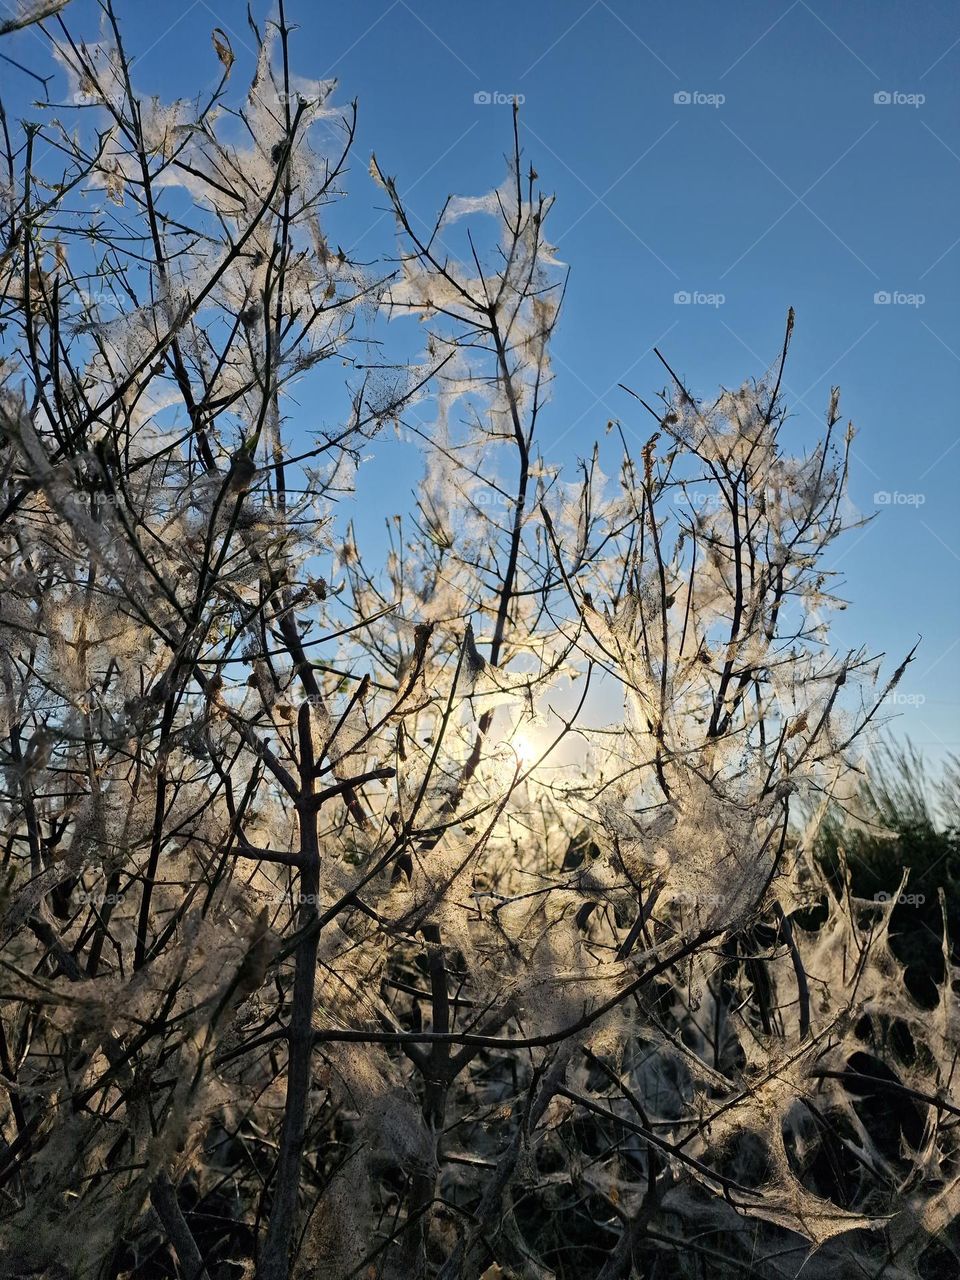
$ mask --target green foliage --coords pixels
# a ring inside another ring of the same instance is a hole
[[[935,985],[943,981],[943,922],[955,962],[960,938],[960,766],[955,756],[948,759],[938,779],[933,777],[921,753],[908,743],[902,746],[888,744],[879,751],[862,786],[856,815],[834,808],[820,829],[817,854],[835,889],[842,893],[846,865],[852,896],[878,900],[900,896],[892,916],[890,940],[893,951],[906,966],[906,983],[916,999],[928,1005],[936,1002]],[[899,888],[905,871],[910,872],[904,888]]]

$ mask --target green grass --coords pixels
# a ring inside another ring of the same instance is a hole
[[[879,750],[860,791],[857,820],[838,809],[831,812],[821,830],[816,853],[835,888],[841,889],[843,856],[847,860],[854,896],[867,898],[896,893],[905,867],[911,869],[908,882],[891,918],[891,947],[907,968],[906,982],[915,998],[928,1005],[936,1002],[934,985],[943,981],[943,930],[945,918],[952,957],[960,959],[960,762],[952,756],[935,776],[928,768],[921,753],[908,743],[903,746],[888,744]]]

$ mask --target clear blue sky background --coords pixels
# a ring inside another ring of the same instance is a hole
[[[892,667],[921,634],[920,655],[904,679],[896,725],[935,758],[959,749],[960,659],[960,446],[958,442],[960,205],[960,7],[950,0],[738,0],[734,3],[688,0],[666,5],[623,0],[493,0],[468,5],[438,0],[288,0],[288,17],[299,24],[293,63],[306,75],[340,78],[339,100],[360,99],[360,124],[347,220],[334,228],[357,256],[372,259],[392,249],[392,226],[365,171],[371,149],[425,219],[449,193],[478,194],[499,183],[510,138],[510,106],[475,101],[475,94],[523,95],[523,145],[545,188],[558,194],[551,235],[572,271],[566,309],[556,340],[554,402],[543,424],[543,451],[572,465],[614,416],[642,442],[649,432],[637,405],[616,388],[622,380],[650,399],[664,383],[655,344],[701,396],[760,372],[776,357],[787,307],[797,308],[797,330],[786,382],[798,448],[809,443],[835,382],[857,428],[851,497],[862,512],[880,511],[877,521],[848,537],[832,557],[852,607],[836,621],[837,642],[886,650]],[[175,97],[215,83],[219,69],[209,40],[215,24],[230,33],[242,77],[251,67],[245,0],[117,0],[142,90]],[[415,485],[418,464],[410,446],[376,442],[360,527],[403,505],[402,488]],[[5,41],[3,50],[35,67],[43,56],[35,33]],[[93,0],[74,0],[66,14],[77,33],[96,35]],[[36,87],[6,66],[4,97],[29,99]],[[674,301],[680,292],[724,295],[722,306]],[[721,105],[674,101],[677,93],[724,96]],[[877,293],[924,296],[922,304],[874,302]],[[877,93],[915,99],[876,103]]]

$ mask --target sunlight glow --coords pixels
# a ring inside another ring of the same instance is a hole
[[[542,753],[542,747],[535,735],[530,729],[520,728],[513,733],[510,739],[510,744],[522,769],[527,770],[534,764]]]

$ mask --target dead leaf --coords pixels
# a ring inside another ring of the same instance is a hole
[[[216,26],[212,32],[212,39],[218,57],[225,69],[226,74],[229,74],[235,59],[229,39],[223,29]]]

